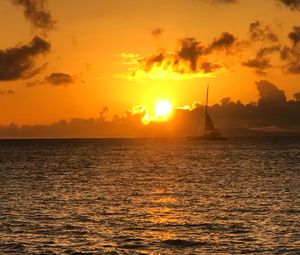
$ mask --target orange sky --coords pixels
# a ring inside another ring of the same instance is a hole
[[[211,84],[210,103],[217,103],[220,99],[229,96],[234,100],[240,100],[244,103],[258,99],[255,81],[263,79],[269,80],[285,91],[288,98],[292,98],[293,93],[300,91],[299,82],[299,74],[285,74],[279,56],[272,55],[271,60],[273,68],[268,69],[266,77],[259,75],[252,69],[240,64],[254,58],[258,49],[276,44],[292,46],[287,36],[295,26],[300,25],[300,12],[291,10],[276,0],[242,0],[237,4],[211,4],[204,0],[163,0],[159,1],[141,0],[122,1],[118,0],[103,1],[93,0],[49,0],[46,7],[56,21],[55,28],[47,32],[34,28],[29,20],[24,17],[22,7],[13,5],[10,0],[0,1],[0,30],[0,49],[4,51],[9,48],[27,44],[37,35],[51,43],[51,50],[46,55],[35,58],[36,66],[48,63],[39,73],[29,79],[19,78],[12,80],[0,80],[0,91],[5,92],[0,95],[0,124],[17,123],[23,124],[50,123],[60,119],[97,117],[104,106],[108,106],[111,114],[121,114],[136,105],[144,105],[152,112],[160,99],[167,99],[175,106],[191,105],[195,101],[203,101],[206,83]],[[238,53],[234,52],[227,54],[219,51],[209,57],[212,63],[221,63],[225,67],[205,78],[188,74],[184,77],[178,76],[175,80],[168,77],[159,79],[146,77],[142,78],[127,79],[131,69],[142,68],[138,65],[134,66],[127,65],[128,59],[123,59],[124,54],[135,54],[139,59],[153,56],[159,48],[172,55],[179,47],[179,40],[185,38],[193,38],[204,45],[208,45],[225,32],[231,33],[236,39]],[[277,43],[263,42],[249,43],[249,25],[257,20],[261,21],[262,27],[268,26],[279,38]],[[75,82],[62,86],[55,86],[43,80],[52,73],[62,73],[69,74]],[[158,27],[163,31],[156,39],[151,32]],[[26,84],[39,81],[35,86],[27,87]],[[15,93],[6,93],[9,89]]]

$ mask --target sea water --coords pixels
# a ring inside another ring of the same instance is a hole
[[[71,140],[0,140],[0,254],[142,254],[300,254],[300,138],[258,138],[230,139],[224,142],[190,142],[183,139],[143,139]]]

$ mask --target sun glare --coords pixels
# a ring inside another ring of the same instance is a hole
[[[168,116],[172,111],[172,106],[170,102],[166,100],[163,100],[158,102],[155,108],[155,113],[156,117],[160,118],[164,118],[168,117]]]

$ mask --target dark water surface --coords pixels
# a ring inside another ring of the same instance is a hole
[[[300,138],[258,138],[256,139],[236,139],[223,142],[190,142],[183,140],[42,140],[20,141],[0,141],[0,254],[175,254],[300,254]]]

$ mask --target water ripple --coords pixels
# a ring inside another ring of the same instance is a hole
[[[78,255],[105,254],[109,255],[174,254],[182,255],[195,254],[300,254],[300,142],[299,138],[274,140],[268,139],[244,139],[230,140],[225,143],[190,143],[184,140],[45,140],[19,141],[0,141],[0,254]]]

